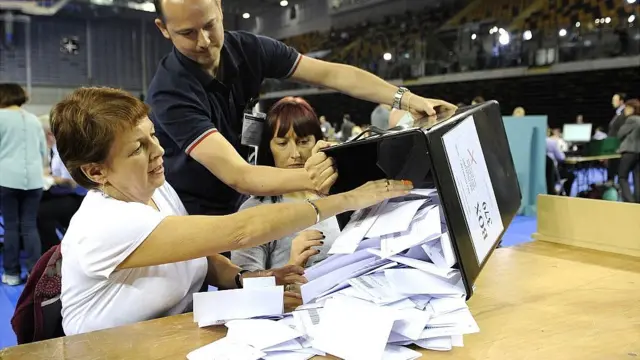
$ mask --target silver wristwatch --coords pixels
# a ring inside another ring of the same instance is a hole
[[[399,87],[397,91],[394,96],[394,100],[392,106],[395,109],[401,109],[401,101],[404,94],[404,93],[409,91],[407,88],[403,87]]]

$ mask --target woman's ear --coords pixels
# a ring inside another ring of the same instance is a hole
[[[107,175],[105,167],[102,165],[94,163],[89,163],[91,164],[86,164],[81,166],[80,168],[83,173],[88,179],[97,184],[104,185],[107,181]]]

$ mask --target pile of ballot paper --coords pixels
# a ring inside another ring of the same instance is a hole
[[[305,360],[317,355],[330,354],[343,359],[378,359],[401,360],[418,359],[422,354],[405,346],[413,344],[421,348],[438,351],[447,351],[463,345],[463,335],[478,332],[478,327],[465,302],[466,295],[459,270],[452,268],[456,263],[436,191],[420,189],[403,198],[389,200],[375,206],[355,212],[333,245],[328,259],[306,270],[307,284],[300,286],[304,304],[289,313],[283,313],[283,286],[276,286],[274,278],[248,279],[243,289],[194,294],[194,320],[201,326],[224,324],[229,329],[226,337],[189,353],[188,360],[214,359],[255,360],[260,359]]]

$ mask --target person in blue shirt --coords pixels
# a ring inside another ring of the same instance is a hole
[[[47,159],[45,134],[38,117],[20,108],[28,99],[22,87],[17,84],[0,84],[0,207],[5,227],[3,259],[4,272],[2,276],[2,282],[9,285],[18,285],[22,282],[20,262],[20,241],[22,237],[27,255],[25,263],[29,273],[41,255],[41,244],[36,224],[36,220],[44,183],[44,165]]]

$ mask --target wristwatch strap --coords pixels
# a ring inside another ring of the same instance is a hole
[[[244,288],[243,287],[242,278],[242,274],[243,274],[250,271],[248,270],[241,270],[240,272],[236,274],[235,278],[235,282],[238,289]]]
[[[404,94],[404,93],[409,91],[407,88],[403,87],[399,87],[396,93],[395,93],[393,102],[392,107],[395,109],[401,109],[401,101]]]

